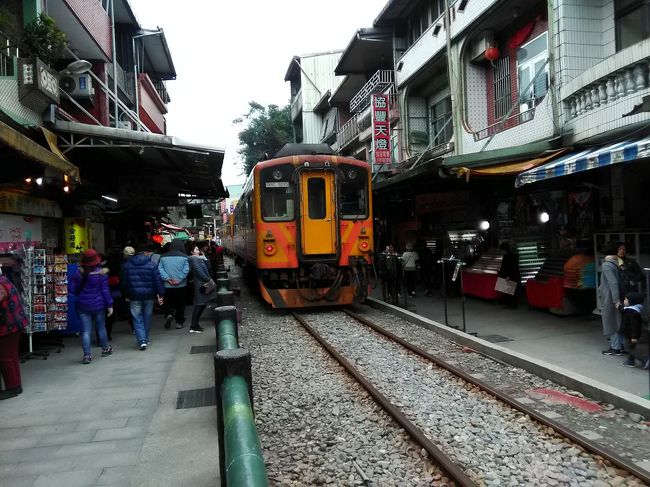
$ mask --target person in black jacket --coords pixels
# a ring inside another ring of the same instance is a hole
[[[625,296],[620,331],[621,335],[625,338],[627,348],[629,352],[628,359],[621,364],[628,367],[635,367],[635,349],[639,344],[639,340],[642,336],[643,326],[642,314],[643,310],[643,304],[644,296],[637,292],[630,292]]]
[[[515,282],[517,285],[513,294],[502,293],[502,300],[506,308],[511,309],[516,309],[518,302],[518,298],[517,298],[520,286],[520,276],[518,256],[512,249],[509,243],[503,241],[499,248],[504,252],[500,269],[498,273],[499,277]]]
[[[158,305],[162,305],[165,291],[162,279],[157,266],[146,253],[146,249],[142,248],[125,262],[122,269],[123,278],[120,284],[123,296],[129,301],[130,309],[133,320],[136,339],[140,350],[146,350],[149,343],[149,335],[154,304],[154,300],[158,300]]]

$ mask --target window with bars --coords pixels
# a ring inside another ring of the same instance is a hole
[[[493,65],[493,80],[494,102],[494,118],[498,120],[506,116],[512,107],[511,90],[510,63],[510,59],[508,55],[496,61]]]

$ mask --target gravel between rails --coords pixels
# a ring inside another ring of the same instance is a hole
[[[354,461],[375,486],[440,486],[453,485],[438,468],[429,461],[426,454],[372,399],[315,341],[294,318],[280,311],[268,309],[244,294],[242,298],[244,320],[240,329],[240,345],[251,350],[254,400],[257,427],[271,484],[278,486],[355,486],[365,485]]]
[[[622,470],[609,466],[599,457],[586,452],[579,446],[555,433],[553,429],[543,425],[467,383],[373,332],[341,312],[324,312],[302,313],[308,323],[315,328],[381,390],[399,406],[410,419],[426,432],[439,447],[467,469],[466,473],[480,485],[572,485],[576,486],[643,485],[639,480]]]

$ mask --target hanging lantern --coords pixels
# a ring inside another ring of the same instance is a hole
[[[152,237],[153,242],[157,244],[162,244],[163,242],[163,236],[159,234],[154,234]]]
[[[485,59],[491,62],[495,61],[499,58],[500,54],[499,49],[495,46],[490,46],[485,50],[484,55]]]

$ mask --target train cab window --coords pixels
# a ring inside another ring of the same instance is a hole
[[[359,219],[368,217],[368,196],[367,173],[363,168],[356,166],[345,164],[341,164],[342,175],[340,189],[340,216],[344,219]]]
[[[309,218],[313,220],[324,219],[326,215],[326,199],[325,180],[321,178],[310,178],[308,181],[308,212]]]
[[[289,165],[275,166],[262,170],[260,175],[261,203],[261,207],[262,217],[264,221],[290,221],[294,219],[294,184],[292,180],[293,166]]]

